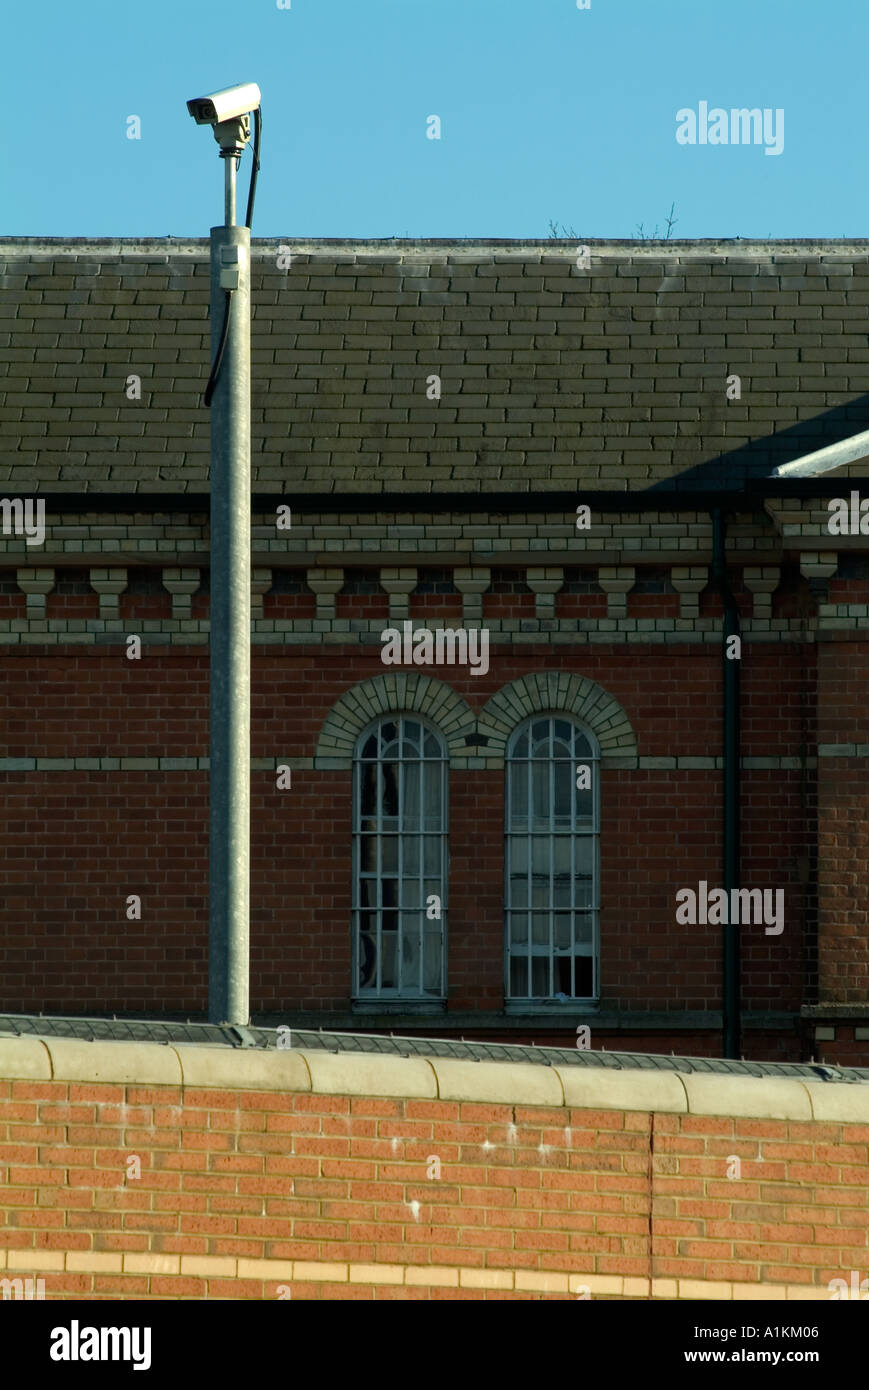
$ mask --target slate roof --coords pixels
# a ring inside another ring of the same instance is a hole
[[[305,488],[312,493],[697,490],[738,487],[779,464],[869,427],[869,242],[588,242],[590,269],[576,268],[579,243],[559,241],[292,241],[253,241],[252,308],[252,456],[254,492]],[[209,486],[209,414],[201,399],[209,370],[208,239],[96,240],[13,238],[0,241],[0,487],[9,493],[204,493]],[[142,377],[142,400],[127,400],[124,383],[131,372]],[[727,377],[741,377],[741,400],[726,399]],[[427,378],[441,376],[441,400],[426,399]],[[289,270],[276,267],[281,244],[293,253]]]

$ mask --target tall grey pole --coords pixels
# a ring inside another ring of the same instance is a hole
[[[229,329],[220,371],[211,403],[210,722],[209,1021],[247,1026],[249,1017],[250,661],[250,232],[247,227],[228,225],[211,228],[211,350],[215,361],[223,325],[227,287],[232,287]],[[234,221],[235,160],[229,157],[226,186],[227,215]]]

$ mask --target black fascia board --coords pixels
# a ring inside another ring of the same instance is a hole
[[[628,512],[708,511],[714,507],[750,510],[765,498],[840,496],[853,489],[869,494],[869,477],[749,480],[741,489],[701,490],[662,489],[637,492],[585,490],[530,492],[350,492],[310,493],[289,487],[282,493],[252,493],[251,510],[260,514],[289,504],[297,515],[346,512],[456,512],[471,513],[574,512],[579,503],[601,511]],[[47,513],[142,513],[167,512],[210,513],[210,493],[159,493],[43,492],[37,490],[20,494],[44,501]],[[7,483],[6,495],[12,491]]]

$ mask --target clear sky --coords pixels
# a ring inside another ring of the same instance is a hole
[[[285,10],[274,0],[50,0],[9,2],[3,14],[4,106],[15,118],[5,136],[0,178],[0,234],[40,236],[203,236],[222,219],[222,168],[209,127],[197,128],[186,112],[185,99],[243,81],[257,81],[263,96],[263,147],[253,231],[259,237],[490,237],[546,239],[551,220],[589,238],[665,234],[667,214],[675,203],[672,237],[857,237],[869,235],[869,111],[866,98],[869,4],[856,0],[596,0],[580,11],[575,0],[292,0]],[[678,143],[677,111],[699,112],[702,101],[712,108],[769,110],[769,140],[759,143]],[[242,162],[239,205],[243,217],[250,156]],[[430,116],[440,117],[441,139],[426,138]],[[131,116],[140,117],[141,139],[127,138]]]

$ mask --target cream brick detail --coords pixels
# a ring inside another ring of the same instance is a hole
[[[90,569],[90,586],[99,594],[99,610],[101,619],[111,619],[119,617],[119,595],[127,589],[128,575],[126,568],[116,569]]]
[[[66,1252],[66,1271],[71,1272],[108,1273],[120,1273],[122,1269],[122,1253],[97,1252],[90,1250]]]
[[[626,1298],[629,1297],[641,1299],[647,1299],[649,1296],[649,1279],[641,1277],[625,1277],[623,1285],[623,1294]]]
[[[64,1268],[65,1251],[51,1251],[36,1249],[9,1249],[8,1254],[8,1270],[55,1272],[62,1272]]]
[[[652,1280],[652,1298],[670,1299],[675,1300],[678,1296],[678,1287],[676,1279],[662,1278]]]
[[[307,571],[307,586],[316,594],[316,618],[330,620],[336,617],[336,596],[343,586],[344,580],[344,568],[315,568]]]
[[[779,1284],[761,1285],[741,1285],[735,1282],[732,1286],[732,1294],[734,1301],[785,1301],[787,1294],[787,1286]]]
[[[515,1270],[515,1289],[534,1290],[545,1292],[568,1292],[568,1277],[567,1273],[529,1271]]]
[[[349,1282],[355,1284],[375,1284],[400,1285],[404,1284],[405,1268],[399,1265],[351,1264],[349,1268]]]
[[[599,1294],[621,1294],[623,1290],[624,1278],[621,1276],[587,1273],[576,1276],[578,1285],[586,1284],[592,1296]]]
[[[133,1274],[156,1275],[179,1275],[181,1255],[140,1253],[123,1253],[123,1272]]]
[[[627,593],[633,588],[635,581],[635,569],[631,567],[602,567],[599,571],[598,582],[607,595],[608,610],[608,619],[626,618],[627,608]]]
[[[409,617],[409,598],[417,583],[418,573],[417,568],[382,568],[380,572],[380,584],[389,596],[389,621],[401,621]]]
[[[198,568],[190,568],[178,569],[170,568],[163,571],[163,585],[172,595],[172,617],[176,620],[190,619],[192,614],[192,596],[200,587],[201,573]]]
[[[753,618],[768,621],[772,615],[772,597],[780,582],[780,570],[778,566],[746,567],[743,571],[744,584],[754,596]]]
[[[549,569],[528,569],[526,575],[527,584],[535,594],[536,608],[536,616],[541,619],[555,618],[555,596],[564,584],[564,571],[560,568]]]
[[[488,1288],[493,1289],[510,1290],[514,1289],[514,1271],[502,1271],[487,1269],[471,1269],[461,1268],[460,1273],[460,1287],[483,1289]]]
[[[17,569],[17,586],[26,594],[26,614],[28,619],[44,619],[46,615],[46,596],[55,587],[55,571],[52,567],[41,569]]]
[[[453,582],[462,595],[463,601],[463,622],[482,622],[483,612],[483,594],[489,589],[491,581],[491,569],[484,567],[455,569],[453,575]]]
[[[292,1280],[294,1271],[294,1261],[283,1260],[258,1259],[239,1257],[238,1261],[237,1278],[242,1279],[285,1280]]]
[[[262,620],[264,615],[264,596],[271,589],[273,580],[273,571],[269,569],[258,569],[252,569],[251,580],[251,621]]]
[[[236,1277],[236,1257],[222,1256],[182,1255],[181,1260],[181,1275],[192,1277]]]
[[[673,567],[671,571],[671,581],[673,586],[680,595],[680,618],[685,619],[693,619],[699,616],[699,596],[708,581],[708,571],[702,567],[694,566],[690,567]]]
[[[679,1279],[679,1298],[690,1300],[697,1299],[730,1301],[732,1298],[733,1284],[726,1282]]]
[[[293,1278],[297,1281],[340,1282],[348,1282],[348,1264],[344,1263],[312,1262],[298,1262],[294,1263],[294,1273]]]
[[[818,579],[826,580],[836,573],[838,561],[837,551],[826,551],[822,552],[800,552],[800,569],[803,576],[809,580]]]
[[[459,1272],[457,1268],[442,1267],[408,1267],[406,1271],[406,1284],[421,1286],[459,1287]]]

